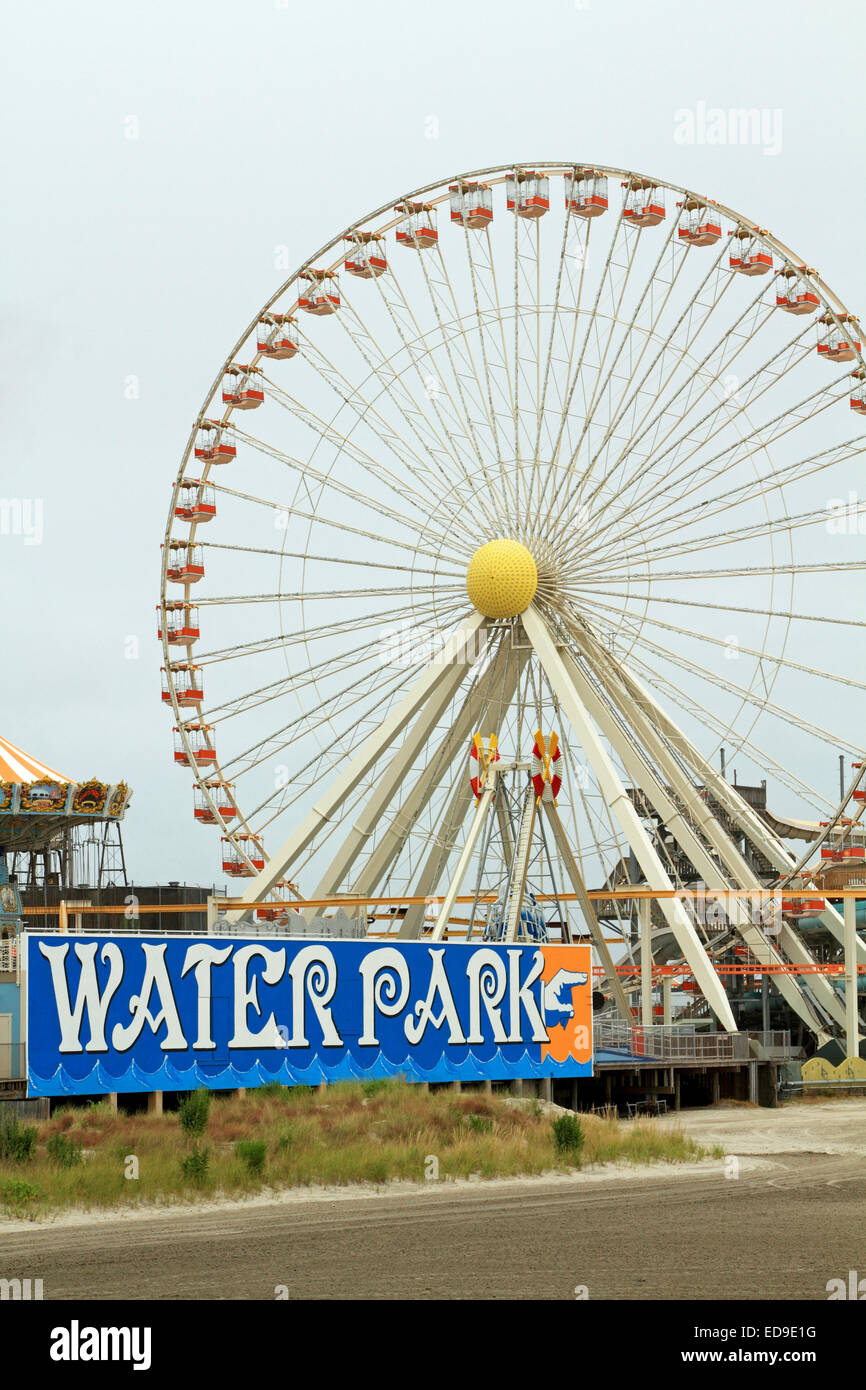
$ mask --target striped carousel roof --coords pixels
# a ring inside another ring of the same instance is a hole
[[[0,780],[15,783],[31,783],[45,780],[65,783],[71,780],[50,767],[42,763],[4,739],[0,736]]]

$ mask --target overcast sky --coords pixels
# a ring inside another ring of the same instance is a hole
[[[410,188],[472,168],[545,159],[626,166],[702,191],[753,218],[793,246],[855,312],[865,305],[862,56],[866,11],[860,0],[727,0],[716,5],[634,0],[442,0],[422,6],[390,0],[244,0],[107,0],[103,3],[6,0],[2,53],[4,237],[1,327],[3,498],[27,504],[0,536],[0,566],[5,624],[0,712],[2,735],[73,778],[127,779],[136,793],[126,825],[127,854],[135,880],[213,880],[218,838],[192,822],[190,776],[171,762],[171,722],[158,699],[161,652],[155,636],[160,550],[170,491],[191,422],[220,362],[248,321],[286,275],[275,268],[275,248],[285,246],[293,267],[352,221]],[[715,109],[760,109],[762,132],[756,143],[707,143]]]

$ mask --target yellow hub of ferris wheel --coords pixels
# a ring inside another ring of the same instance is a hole
[[[493,619],[513,618],[524,612],[534,598],[538,584],[538,572],[535,560],[527,548],[518,542],[502,538],[483,544],[472,557],[467,568],[466,583],[468,596],[476,609],[486,617]]]

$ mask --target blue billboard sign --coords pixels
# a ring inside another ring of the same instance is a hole
[[[402,1075],[409,1081],[465,1081],[588,1076],[592,1073],[591,954],[589,946],[435,944],[340,939],[106,936],[28,933],[26,961],[28,1084],[32,1096],[251,1087],[275,1081],[290,1085]]]

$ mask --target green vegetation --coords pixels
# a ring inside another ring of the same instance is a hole
[[[35,1151],[37,1131],[35,1126],[21,1126],[14,1114],[11,1118],[0,1123],[0,1160],[6,1160],[20,1164],[31,1160]]]
[[[46,1150],[49,1158],[62,1167],[69,1168],[79,1165],[83,1159],[82,1145],[64,1133],[55,1133],[49,1137],[46,1143]]]
[[[210,1093],[204,1089],[199,1089],[183,1097],[178,1108],[178,1119],[183,1130],[190,1137],[199,1137],[204,1134],[208,1121],[210,1106]]]
[[[261,1174],[264,1170],[267,1154],[267,1143],[262,1140],[239,1141],[236,1146],[236,1152],[239,1158],[245,1163],[250,1174],[256,1176]]]
[[[206,1147],[200,1150],[197,1145],[193,1145],[189,1152],[180,1158],[180,1167],[183,1178],[198,1185],[203,1184],[208,1177],[210,1161],[210,1150]]]
[[[552,1121],[552,1128],[555,1146],[561,1153],[575,1157],[580,1154],[583,1147],[585,1138],[580,1119],[576,1114],[565,1113]]]
[[[17,1179],[0,1183],[0,1198],[5,1206],[9,1207],[14,1215],[19,1216],[23,1214],[31,1204],[39,1198],[40,1193],[37,1187],[23,1180]]]
[[[249,1090],[246,1094],[193,1092],[174,1114],[114,1114],[106,1107],[68,1106],[37,1126],[23,1185],[15,1144],[0,1155],[0,1215],[36,1217],[67,1208],[127,1208],[147,1203],[188,1201],[206,1196],[238,1196],[314,1184],[383,1183],[396,1179],[419,1182],[435,1173],[439,1181],[471,1177],[483,1179],[571,1171],[576,1167],[608,1162],[688,1161],[705,1156],[705,1151],[681,1133],[648,1118],[622,1123],[612,1116],[562,1114],[553,1123],[543,1107],[513,1102],[479,1091],[427,1090],[396,1080],[380,1083],[340,1083],[321,1091],[305,1087]],[[207,1147],[199,1138],[207,1128]]]

